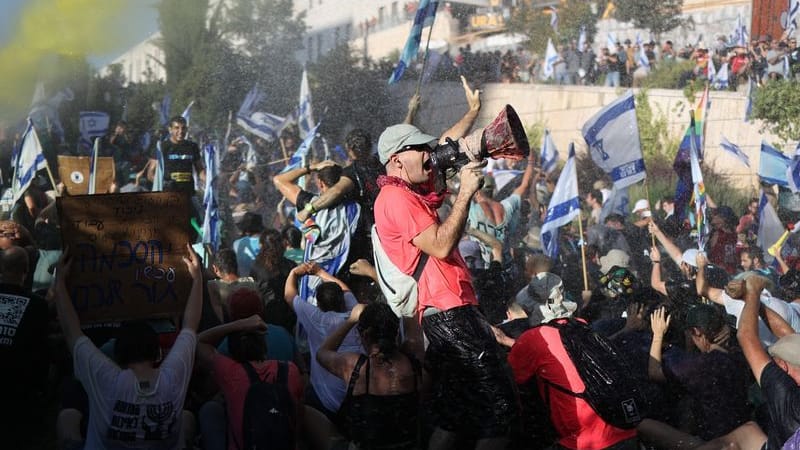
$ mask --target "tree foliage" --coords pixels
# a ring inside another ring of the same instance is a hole
[[[597,31],[597,17],[592,12],[589,3],[581,0],[564,0],[558,7],[558,33],[550,26],[550,14],[540,6],[533,5],[529,2],[521,2],[514,10],[508,24],[509,31],[522,34],[528,37],[528,46],[531,51],[543,54],[545,50],[548,37],[556,43],[572,40],[577,40],[580,34],[580,27],[585,27],[588,41],[592,42]]]
[[[785,142],[800,140],[800,91],[794,81],[770,81],[756,90],[753,103],[753,117],[763,121],[762,128],[776,135]]]
[[[682,12],[683,0],[661,0],[657,1],[649,0],[615,0],[614,2],[616,7],[614,13],[616,19],[625,22],[631,22],[638,28],[646,29],[658,36],[679,26],[683,23]]]
[[[392,103],[386,87],[386,72],[370,64],[364,65],[359,64],[360,57],[352,52],[348,45],[342,43],[316,63],[309,67],[310,84],[313,92],[313,102],[318,121],[322,115],[321,133],[325,135],[342,138],[348,130],[356,127],[364,129],[377,137],[391,120],[393,113],[388,108]]]

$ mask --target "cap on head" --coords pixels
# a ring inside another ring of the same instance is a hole
[[[409,124],[398,124],[386,128],[379,138],[378,143],[378,150],[379,158],[382,164],[386,165],[392,155],[405,148],[403,147],[429,144],[438,140],[438,138],[425,134],[416,127]]]
[[[767,349],[770,355],[781,359],[792,365],[800,367],[800,334],[795,333],[783,337]]]
[[[682,257],[682,262],[687,264],[692,267],[697,267],[696,259],[699,252],[698,249],[691,248],[683,252]]]
[[[641,212],[646,211],[649,213],[650,208],[649,203],[647,199],[640,199],[638,200],[637,200],[632,211],[633,215],[634,214]],[[649,217],[651,215],[649,214],[644,214],[645,217]]]
[[[613,266],[626,268],[629,267],[630,259],[629,255],[624,251],[617,249],[612,249],[605,255],[600,258],[600,265],[601,263],[600,271],[605,274],[609,272]]]

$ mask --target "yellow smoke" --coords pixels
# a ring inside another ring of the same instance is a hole
[[[57,71],[58,67],[47,67],[47,63],[55,55],[79,56],[104,54],[118,48],[122,40],[122,32],[126,27],[126,13],[133,2],[122,0],[28,0],[16,23],[15,29],[10,30],[7,44],[0,49],[0,116],[10,117],[26,115],[37,79],[43,75],[54,75],[43,71]]]

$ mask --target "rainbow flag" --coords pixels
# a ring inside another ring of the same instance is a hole
[[[690,167],[693,185],[693,196],[697,235],[698,250],[703,251],[709,234],[706,216],[706,195],[699,157],[699,150],[695,144],[695,121],[693,114],[690,120]]]
[[[691,150],[692,146],[696,149],[698,161],[702,161],[704,145],[705,125],[710,103],[708,85],[704,91],[696,106],[694,117],[686,131],[675,158],[673,168],[678,178],[675,194],[675,214],[680,221],[686,219],[688,209],[691,199],[693,188],[691,161]]]

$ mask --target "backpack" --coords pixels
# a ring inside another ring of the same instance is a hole
[[[409,275],[401,271],[389,258],[383,248],[375,225],[372,225],[371,236],[373,249],[374,265],[377,273],[378,283],[388,304],[396,315],[400,317],[413,317],[417,309],[418,283],[429,256],[423,251],[413,274]]]
[[[278,361],[278,372],[274,383],[268,383],[261,379],[256,371],[249,362],[241,363],[247,373],[250,383],[245,399],[242,420],[242,443],[236,442],[237,448],[250,450],[265,449],[280,449],[293,450],[295,446],[294,403],[288,389],[288,367],[286,361]]]
[[[585,400],[604,421],[618,428],[629,429],[635,428],[645,416],[644,408],[647,403],[643,388],[634,376],[631,368],[610,341],[595,332],[585,323],[572,318],[552,320],[539,326],[550,326],[558,329],[563,344],[585,387],[584,392],[576,393],[566,388],[545,380],[545,386],[552,387],[562,392]]]

